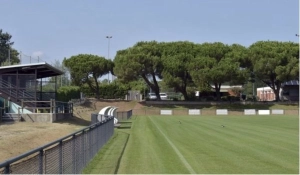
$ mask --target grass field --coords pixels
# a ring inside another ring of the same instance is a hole
[[[280,174],[299,174],[299,121],[298,116],[294,116],[184,116],[139,116],[125,122],[121,123],[121,128],[115,130],[115,134],[82,173],[105,174],[212,174]]]

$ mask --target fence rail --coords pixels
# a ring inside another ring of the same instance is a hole
[[[0,174],[76,174],[81,173],[83,169],[87,164],[96,154],[103,146],[109,139],[113,135],[114,129],[114,123],[113,116],[109,116],[105,121],[97,123],[52,142],[41,147],[35,149],[11,159],[5,161],[0,164]]]

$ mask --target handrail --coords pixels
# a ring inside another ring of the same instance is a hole
[[[8,95],[12,95],[13,94],[15,98],[18,98],[16,91],[17,91],[16,88],[17,90],[17,86],[2,79],[0,79],[1,88],[8,88],[12,91],[10,92],[14,92],[16,93],[11,93]],[[33,96],[27,92],[25,92],[27,91],[23,89],[19,89],[20,93],[23,93],[23,97],[30,98],[34,98],[34,96]],[[5,93],[7,94],[9,93]]]
[[[19,99],[23,99],[26,100],[28,106],[29,105],[34,104],[33,100],[34,102],[37,99],[39,99],[39,97],[36,98],[34,95],[24,89],[18,89],[19,91],[17,94],[17,86],[16,86],[13,84],[2,79],[0,79],[0,89],[8,88],[9,90],[9,92],[5,91],[1,91],[5,94],[15,99],[15,100]],[[50,99],[52,98],[50,96],[46,96]],[[43,94],[44,96],[45,98],[45,94]],[[32,92],[35,93],[37,92]]]

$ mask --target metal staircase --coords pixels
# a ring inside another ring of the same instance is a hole
[[[2,79],[0,79],[0,96],[19,105],[21,105],[21,101],[28,101],[24,105],[32,107],[35,106],[34,100],[35,102],[35,97],[32,95],[33,94],[28,92],[24,89],[19,89],[14,85],[13,84],[6,81]]]

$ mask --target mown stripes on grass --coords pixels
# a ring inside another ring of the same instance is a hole
[[[298,118],[287,116],[258,116],[246,117],[242,116],[238,117],[224,116],[204,117],[206,116],[196,117],[158,117],[154,117],[165,131],[167,135],[186,157],[187,161],[193,166],[198,173],[270,173],[277,172],[281,173],[298,172],[298,142]],[[180,120],[182,124],[178,126],[171,124],[175,120]],[[286,124],[282,125],[282,119],[290,120],[288,123],[288,129]],[[201,166],[196,165],[201,161]],[[198,167],[206,167],[205,170]],[[222,124],[226,127],[221,127]]]
[[[190,165],[186,160],[179,150],[177,148],[172,142],[164,133],[155,123],[155,122],[151,120],[151,117],[150,119],[154,124],[160,132],[168,142],[172,148],[173,148],[175,152],[178,156],[182,162],[191,174],[196,174],[196,173]]]
[[[275,116],[270,116],[139,116],[133,121],[131,129],[125,129],[121,130],[131,135],[119,165],[118,173],[123,174],[186,174],[190,173],[203,174],[297,174],[299,171],[299,121],[298,116]],[[110,161],[109,155],[116,155],[112,151],[107,150],[103,150],[108,162]],[[117,141],[123,137],[115,137],[111,144],[114,142],[123,143]],[[99,167],[98,172],[93,170],[93,173],[102,174]],[[117,155],[120,151],[115,147]]]

